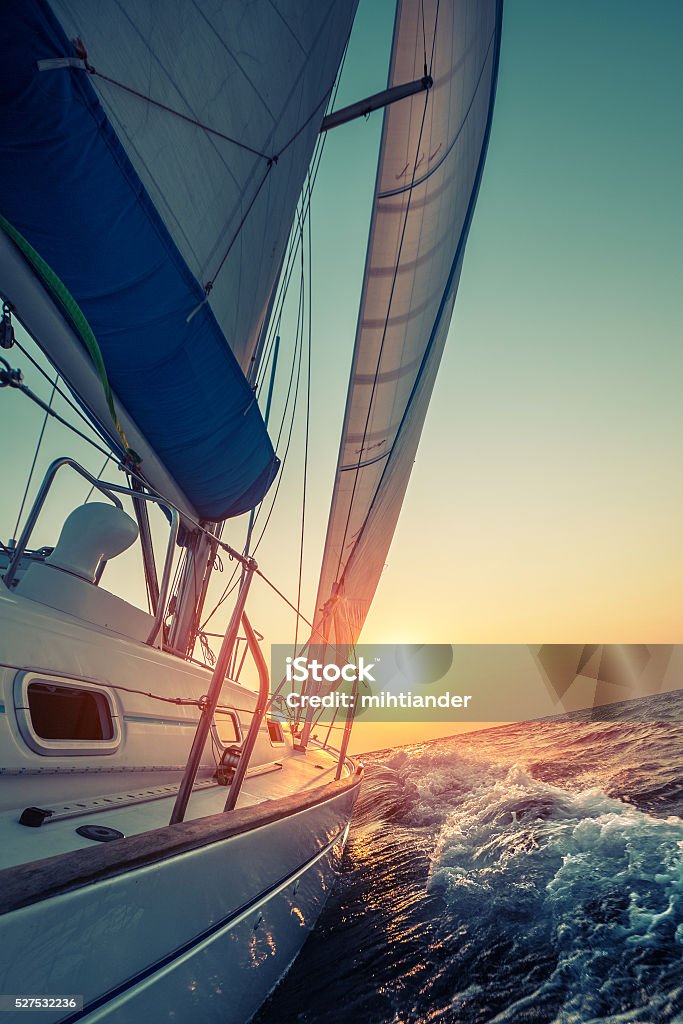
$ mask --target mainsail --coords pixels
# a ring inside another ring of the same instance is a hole
[[[142,471],[149,482],[176,499],[186,511],[214,521],[250,508],[263,496],[278,466],[250,386],[253,355],[317,135],[348,36],[357,0],[194,0],[119,0],[107,4],[81,0],[27,0],[6,6],[2,27],[9,44],[3,60],[0,123],[0,214],[42,258],[78,304],[95,335],[130,446],[143,455]],[[2,288],[48,355],[117,448],[120,444],[102,402],[101,383],[89,368],[79,333],[41,312],[4,238]]]
[[[389,78],[390,87],[431,73],[433,88],[388,108],[385,115],[364,282],[346,410],[314,619],[313,643],[324,639],[343,648],[357,640],[381,575],[403,501],[448,330],[488,142],[497,75],[503,0],[399,0]]]

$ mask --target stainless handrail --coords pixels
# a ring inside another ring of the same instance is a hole
[[[203,705],[200,719],[193,740],[184,774],[170,819],[170,825],[183,821],[215,711],[231,658],[249,589],[258,564],[250,557],[247,562],[247,571],[241,583],[231,617],[222,642]]]
[[[169,539],[167,545],[157,608],[152,629],[146,642],[150,645],[154,644],[158,636],[162,623],[170,585],[172,567],[179,526],[179,511],[156,495],[146,493],[122,485],[109,483],[105,484],[93,476],[72,458],[63,457],[53,461],[48,468],[29,513],[23,529],[4,578],[5,586],[10,587],[14,579],[20,562],[56,474],[63,466],[69,466],[112,501],[117,507],[123,510],[123,505],[117,495],[122,494],[154,503],[165,509],[170,511],[171,519]]]
[[[242,747],[225,805],[224,810],[229,812],[235,808],[240,791],[256,741],[268,703],[270,678],[266,661],[253,629],[244,611],[241,619],[245,630],[248,648],[254,658],[257,667],[259,678],[259,693],[247,737]]]

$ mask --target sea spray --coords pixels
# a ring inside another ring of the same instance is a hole
[[[366,1024],[590,1024],[672,1024],[683,1020],[683,819],[683,771],[681,767],[683,700],[674,694],[649,699],[647,717],[628,707],[622,722],[577,721],[518,725],[386,751],[365,758],[367,773],[338,887],[297,963],[257,1019],[258,1024],[362,1021]]]

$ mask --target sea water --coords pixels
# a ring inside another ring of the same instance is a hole
[[[258,1024],[357,1022],[364,1024],[417,1024],[422,1022],[572,1024],[591,1022],[661,1024],[683,1019],[683,694],[657,696],[606,713],[604,721],[577,720],[516,725],[379,752],[366,757],[366,774],[338,884],[304,950],[257,1019]]]

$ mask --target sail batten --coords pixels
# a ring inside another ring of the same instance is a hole
[[[425,98],[418,96],[388,109],[385,114],[362,298],[346,410],[313,627],[342,648],[356,642],[375,593],[401,509],[451,317],[489,135],[496,81],[502,17],[501,0],[453,0],[449,3],[399,0],[389,84],[407,80],[423,67],[422,18],[434,85]]]

